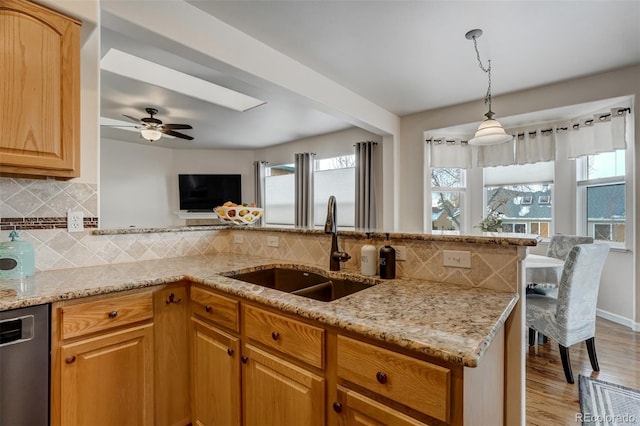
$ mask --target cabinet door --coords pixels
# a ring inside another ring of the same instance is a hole
[[[341,426],[427,426],[427,424],[423,423],[385,405],[381,403],[366,397],[354,391],[339,387],[338,390],[338,402],[333,404],[333,408],[338,414],[338,424]]]
[[[243,372],[244,419],[246,426],[323,426],[325,422],[325,379],[305,369],[283,360],[276,356],[261,350],[251,345],[245,345],[243,352],[245,362]]]
[[[62,405],[61,410],[61,424],[66,426],[83,425],[99,426],[104,425],[154,425],[153,402],[153,324],[148,324],[83,340],[62,346],[60,360]]]
[[[228,334],[192,316],[191,378],[192,421],[194,425],[205,426],[219,425],[224,426],[240,425],[240,350],[239,339]]]
[[[172,286],[155,292],[153,297],[154,311],[155,381],[155,424],[163,426],[171,426],[186,425],[190,423],[189,348],[189,332],[188,299],[186,286]]]
[[[79,150],[80,96],[80,23],[37,4],[21,0],[2,0],[0,10],[0,38],[2,45],[0,52],[0,63],[4,65],[0,91],[0,164],[4,173],[53,176],[68,178],[79,176],[80,154]]]

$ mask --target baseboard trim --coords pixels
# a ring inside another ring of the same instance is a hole
[[[639,332],[640,330],[640,323],[635,322],[631,319],[622,316],[606,311],[599,309],[596,310],[596,315],[600,317],[630,328],[634,331]]]

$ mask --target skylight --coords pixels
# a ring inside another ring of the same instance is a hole
[[[218,85],[187,74],[115,49],[111,48],[101,60],[101,69],[126,77],[163,88],[211,103],[241,112],[260,106],[266,102]]]

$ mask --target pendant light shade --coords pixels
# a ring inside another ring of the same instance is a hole
[[[506,133],[503,127],[498,121],[494,119],[494,114],[491,109],[491,62],[489,59],[487,68],[482,63],[477,46],[477,38],[482,35],[482,30],[478,29],[468,31],[465,35],[466,38],[473,41],[476,54],[480,69],[488,75],[488,88],[485,97],[485,102],[488,106],[489,110],[485,115],[486,119],[480,124],[473,138],[468,141],[469,145],[482,146],[495,145],[505,143],[512,140],[513,136]]]
[[[513,136],[506,133],[504,129],[498,121],[493,118],[493,114],[490,110],[486,115],[487,118],[480,124],[473,138],[468,141],[469,145],[482,146],[500,144],[508,142],[512,140]]]
[[[143,138],[151,142],[157,141],[161,138],[162,134],[161,132],[155,129],[142,129],[140,132]]]

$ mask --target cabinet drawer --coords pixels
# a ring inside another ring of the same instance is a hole
[[[153,306],[151,292],[113,297],[89,302],[66,306],[60,308],[62,327],[62,339],[72,338],[150,319],[153,317]]]
[[[251,306],[243,305],[243,320],[245,327],[245,333],[248,338],[289,355],[318,368],[324,368],[324,330],[320,328]]]
[[[450,392],[451,373],[449,369],[343,336],[338,336],[337,349],[337,372],[339,377],[370,390],[444,422],[449,422],[450,404]]]
[[[239,302],[235,300],[225,297],[197,287],[191,287],[192,312],[204,318],[234,331],[239,331]]]

